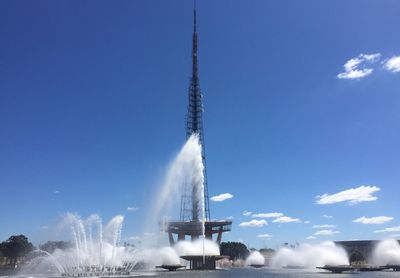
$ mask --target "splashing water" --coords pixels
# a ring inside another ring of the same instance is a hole
[[[119,245],[123,220],[122,216],[118,215],[111,219],[103,229],[101,218],[97,215],[92,215],[88,219],[84,220],[75,214],[67,214],[62,224],[67,225],[71,232],[71,240],[75,243],[72,248],[64,250],[57,249],[51,254],[42,250],[35,251],[39,256],[26,267],[25,272],[30,273],[58,273],[68,277],[93,276],[120,276],[131,275],[133,270],[140,269],[153,269],[158,265],[173,265],[186,264],[179,256],[197,255],[202,253],[202,248],[205,255],[219,255],[219,246],[214,242],[210,240],[180,241],[173,247],[151,248],[145,248],[123,247]],[[98,233],[102,230],[102,234]]]
[[[265,259],[263,255],[258,251],[252,251],[246,260],[245,264],[248,266],[255,265],[260,265],[260,266],[265,264]]]
[[[152,216],[147,219],[160,219],[168,214],[173,205],[176,207],[177,201],[181,198],[184,182],[191,179],[192,193],[196,195],[199,219],[202,224],[202,238],[194,241],[180,241],[174,247],[152,248],[143,248],[123,247],[119,246],[124,218],[120,215],[114,216],[103,228],[102,219],[96,213],[85,220],[75,214],[67,213],[62,225],[70,230],[72,243],[74,247],[66,250],[56,250],[52,255],[40,250],[45,256],[36,264],[44,265],[46,269],[50,265],[65,276],[112,276],[127,275],[135,268],[152,268],[160,264],[183,264],[179,256],[192,255],[203,255],[203,262],[206,255],[220,255],[219,246],[214,242],[205,238],[205,220],[204,177],[204,167],[202,157],[202,148],[197,134],[193,134],[184,145],[169,168],[162,188],[158,195],[158,199]]]
[[[155,207],[153,209],[153,216],[157,219],[159,219],[171,212],[171,208],[176,206],[179,203],[184,184],[188,180],[192,180],[193,185],[196,186],[197,191],[195,193],[199,194],[202,189],[204,181],[204,177],[203,172],[204,166],[202,162],[201,147],[198,136],[197,134],[191,135],[168,168],[167,173],[161,188],[158,192],[158,196]]]
[[[396,239],[390,238],[391,239],[386,239],[378,243],[373,252],[372,257],[372,262],[377,265],[395,264],[400,264],[400,245],[398,241]]]
[[[303,244],[294,249],[284,247],[278,250],[278,251],[273,257],[271,263],[272,267],[301,267],[305,268],[314,269],[318,266],[331,265],[349,265],[349,260],[346,252],[343,248],[339,247],[332,242],[329,241],[314,245],[307,244]]]
[[[220,253],[219,247],[218,244],[208,239],[197,239],[199,240],[191,241],[180,241],[176,244],[175,244],[174,248],[179,256],[186,256],[203,254],[205,256],[210,256],[219,255]]]
[[[205,234],[205,223],[206,219],[205,215],[204,180],[204,166],[202,156],[202,147],[200,143],[198,134],[193,134],[188,139],[170,166],[168,170],[154,209],[150,219],[161,219],[167,215],[171,210],[172,207],[177,207],[181,196],[184,189],[183,186],[188,180],[191,180],[191,184],[193,188],[192,194],[195,194],[198,204],[196,205],[199,209],[202,224],[203,254],[203,261],[205,258],[205,251],[206,247]],[[201,252],[197,254],[198,256]]]
[[[118,215],[111,219],[103,230],[102,219],[97,215],[91,215],[88,219],[84,220],[75,214],[68,213],[62,221],[62,226],[70,229],[71,233],[71,239],[73,243],[73,247],[69,249],[63,250],[56,249],[53,255],[41,250],[35,251],[40,255],[46,255],[33,260],[27,269],[43,272],[53,271],[61,273],[66,276],[77,276],[85,274],[87,276],[98,276],[122,274],[129,273],[135,266],[138,261],[137,250],[130,248],[119,246],[123,221],[123,216]],[[51,270],[51,265],[56,268]]]

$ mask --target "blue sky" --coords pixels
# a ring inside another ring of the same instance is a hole
[[[400,210],[398,206],[400,175],[398,168],[400,161],[400,72],[396,72],[400,53],[398,30],[400,2],[394,0],[376,1],[272,1],[198,0],[198,13],[200,81],[204,97],[205,142],[210,196],[229,192],[235,197],[221,202],[211,202],[211,213],[214,218],[234,217],[233,231],[225,236],[225,240],[242,240],[253,247],[276,246],[284,242],[382,238],[399,232],[373,232],[400,226]],[[75,212],[85,217],[97,212],[106,220],[117,214],[125,214],[123,237],[141,236],[142,226],[168,164],[184,143],[184,123],[191,61],[192,1],[164,1],[0,1],[0,185],[0,241],[15,233],[24,233],[36,243],[55,237],[53,228],[65,212]],[[261,227],[242,227],[240,223],[263,219],[243,214],[245,210],[254,214],[275,212],[299,219],[298,223],[274,223],[274,218],[266,218]],[[317,204],[318,195],[338,193],[365,185],[363,193],[335,195],[330,204]],[[381,224],[353,223],[353,219],[384,216],[394,218]],[[365,200],[354,205],[340,200],[353,200],[359,198]],[[312,228],[322,224],[336,225],[328,228]],[[272,235],[269,240],[257,237],[264,234]],[[128,211],[127,207],[137,207],[137,211]],[[312,234],[316,239],[306,240]]]

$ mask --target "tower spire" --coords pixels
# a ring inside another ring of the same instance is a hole
[[[197,26],[196,22],[197,24],[196,19],[196,0],[194,0],[194,11],[193,9],[194,15],[194,33],[198,32],[197,31]]]
[[[198,41],[197,24],[196,1],[194,0],[193,20],[192,51],[192,75],[190,80],[189,93],[189,99],[186,122],[186,140],[193,134],[197,134],[199,137],[199,142],[202,147],[202,156],[204,168],[204,194],[206,219],[210,219],[210,215],[207,180],[204,147],[203,124],[203,116],[202,118],[203,111],[202,96],[200,88],[198,73]],[[200,201],[196,193],[197,188],[188,186],[186,190],[185,196],[182,197],[181,214],[181,219],[182,221],[186,220],[199,221],[200,211]]]
[[[202,156],[204,180],[204,198],[205,222],[202,218],[202,204],[203,198],[198,193],[200,190],[198,182],[194,179],[184,181],[181,199],[180,217],[180,221],[168,221],[165,230],[168,234],[170,244],[173,246],[175,242],[174,235],[177,235],[177,241],[185,240],[185,236],[190,236],[192,240],[196,239],[203,235],[208,239],[212,240],[213,235],[217,234],[216,242],[220,245],[223,233],[231,230],[232,221],[212,221],[210,215],[206,166],[204,142],[203,129],[203,111],[202,96],[199,83],[198,70],[198,39],[196,9],[196,0],[194,0],[193,17],[192,56],[192,70],[188,94],[188,102],[186,120],[186,137],[187,139],[194,134],[198,136],[202,151],[201,156]],[[193,259],[188,259],[192,269],[215,269],[215,258],[198,259],[195,255]]]

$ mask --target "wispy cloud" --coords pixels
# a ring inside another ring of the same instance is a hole
[[[286,217],[283,213],[277,212],[270,212],[268,213],[261,213],[253,214],[252,217],[255,218],[274,218],[273,223],[289,223],[294,222],[299,223],[302,221],[298,218],[295,218],[287,216]]]
[[[312,222],[308,220],[307,220],[302,222],[305,224],[310,224]]]
[[[44,229],[48,229],[50,227],[47,225],[43,225],[39,228]]]
[[[216,202],[220,202],[230,199],[234,197],[232,194],[228,193],[225,193],[221,194],[214,196],[210,198],[212,202],[213,201]]]
[[[254,227],[258,228],[262,227],[266,225],[268,225],[267,221],[263,219],[259,220],[254,219],[252,220],[247,222],[243,222],[238,225],[241,227]]]
[[[136,211],[140,209],[136,207],[127,207],[127,211]]]
[[[321,225],[313,225],[313,227],[311,228],[318,229],[324,229],[335,228],[338,226],[331,224],[323,224]]]
[[[369,218],[364,216],[359,218],[358,218],[352,221],[355,223],[368,224],[384,224],[393,220],[394,219],[393,217],[383,216],[371,217]]]
[[[373,231],[376,233],[385,233],[400,232],[400,226],[393,226],[395,227],[384,228],[386,229],[379,230]]]
[[[400,56],[393,56],[385,62],[383,67],[387,70],[395,73],[398,72],[400,72]]]
[[[320,217],[328,219],[332,219],[333,217],[333,216],[325,214],[324,214]]]
[[[313,236],[309,236],[305,239],[312,240],[316,239],[317,238]]]
[[[320,230],[314,233],[314,236],[330,236],[341,233],[338,231],[336,231],[329,229],[326,230]]]
[[[373,72],[373,69],[371,68],[366,67],[366,64],[371,64],[375,63],[380,60],[381,55],[380,53],[376,53],[374,54],[360,54],[359,56],[352,58],[345,63],[344,66],[344,72],[338,74],[337,77],[340,79],[357,79],[362,78],[369,75]]]
[[[376,192],[380,191],[380,188],[375,186],[366,186],[365,185],[355,188],[348,189],[334,194],[328,194],[326,193],[321,196],[316,196],[317,200],[317,204],[324,205],[329,204],[333,204],[341,202],[347,202],[353,205],[362,202],[373,201],[377,200],[377,197],[372,195]]]
[[[141,240],[141,237],[139,236],[133,236],[129,237],[126,239],[130,240],[134,241]]]
[[[143,235],[143,237],[154,237],[157,235],[155,233],[151,232],[144,232]]]
[[[246,210],[245,211],[244,210],[242,214],[244,215],[242,216],[248,216],[252,215],[252,212]]]
[[[61,193],[60,192],[59,190],[56,190],[52,193],[57,194]]]
[[[300,219],[296,218],[294,218],[286,216],[282,216],[277,218],[272,221],[274,223],[292,223],[290,222],[300,223],[301,221]]]
[[[274,212],[270,213],[263,213],[253,214],[252,217],[255,218],[276,218],[284,216],[284,214],[282,213],[277,212]]]
[[[257,236],[258,238],[269,239],[273,237],[273,236],[269,234],[260,234]]]

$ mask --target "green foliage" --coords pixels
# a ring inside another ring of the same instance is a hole
[[[221,255],[228,256],[230,260],[245,259],[246,259],[249,254],[249,250],[247,248],[243,243],[239,242],[222,242],[220,246],[220,251]]]
[[[275,250],[270,248],[263,248],[258,251],[262,253],[263,252],[269,253],[267,252],[271,253],[275,252]]]
[[[14,258],[25,256],[25,255],[33,250],[33,244],[29,242],[27,237],[23,235],[19,235],[15,236],[12,236],[7,240],[1,243],[0,245],[0,249],[3,254],[7,257]]]
[[[361,262],[365,261],[365,259],[362,253],[358,251],[353,251],[350,256],[349,261],[350,259],[350,263]]]
[[[63,250],[68,249],[72,247],[72,245],[70,242],[64,241],[48,241],[42,245],[39,245],[40,250],[41,250],[45,251],[49,253],[53,253],[56,249],[60,249]]]

